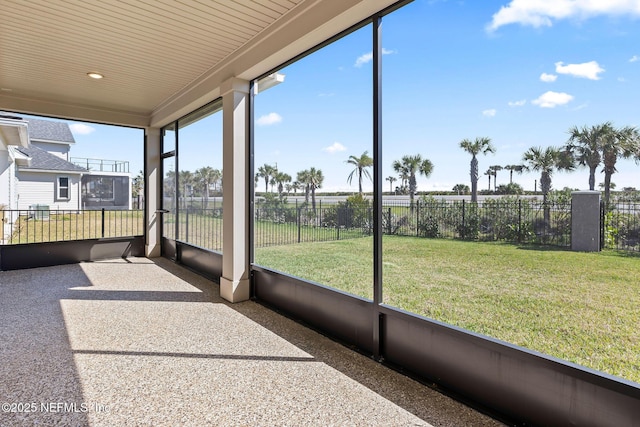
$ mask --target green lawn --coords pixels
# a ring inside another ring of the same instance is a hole
[[[611,251],[596,253],[579,253],[544,247],[520,247],[509,244],[385,236],[383,242],[384,302],[393,306],[628,379],[640,383],[640,257]],[[372,298],[372,238],[361,238],[342,241],[297,244],[256,249],[256,262],[261,265],[311,280],[368,298]]]
[[[9,240],[9,244],[51,242],[60,241],[90,239],[105,237],[135,236],[144,234],[143,211],[137,210],[105,211],[104,221],[100,210],[77,213],[69,211],[50,211],[48,218],[44,219],[29,217],[25,215],[16,218],[12,236]]]

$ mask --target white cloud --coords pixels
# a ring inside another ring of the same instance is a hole
[[[566,74],[571,75],[575,77],[586,78],[592,80],[600,80],[599,74],[605,71],[596,61],[585,62],[587,63],[575,64],[571,64],[563,65],[563,62],[555,62],[556,72],[560,74]]]
[[[482,111],[483,116],[488,117],[493,117],[495,116],[497,112],[496,109],[488,109]]]
[[[354,67],[360,67],[365,64],[373,60],[373,52],[369,52],[364,54],[357,58]],[[396,51],[387,49],[386,48],[382,48],[382,54],[385,55],[396,53]]]
[[[554,108],[559,105],[563,105],[569,102],[575,98],[573,96],[563,92],[559,93],[560,92],[547,91],[539,97],[531,102],[532,104],[540,106],[542,108]]]
[[[618,76],[617,81],[622,83],[626,82],[626,79],[623,77],[619,77]]]
[[[634,63],[632,62],[637,62],[640,58],[638,55],[633,55],[629,60],[629,62]]]
[[[517,107],[524,106],[526,103],[526,99],[522,99],[522,100],[508,102],[508,106],[513,107]]]
[[[327,147],[323,148],[323,151],[327,152],[331,154],[338,152],[346,151],[347,148],[340,143],[338,142],[334,142],[333,144]]]
[[[264,115],[258,118],[256,122],[258,126],[267,126],[275,124],[282,122],[282,117],[277,113],[273,112],[266,115]]]
[[[74,134],[85,135],[91,134],[91,133],[95,131],[95,128],[91,127],[91,126],[80,123],[74,123],[69,126],[71,130]]]
[[[586,19],[600,15],[627,16],[640,16],[640,1],[636,0],[589,0],[585,1],[571,0],[511,0],[509,4],[500,8],[492,17],[492,21],[486,27],[487,32],[492,32],[505,25],[516,24],[535,27],[551,27],[554,21],[566,19]]]
[[[542,73],[540,76],[540,80],[544,82],[552,82],[556,81],[557,77],[557,75],[545,73]]]

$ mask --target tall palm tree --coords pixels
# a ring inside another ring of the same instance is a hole
[[[609,206],[611,183],[611,177],[617,170],[615,166],[617,161],[618,157],[627,158],[633,157],[637,159],[640,158],[640,134],[637,128],[629,126],[617,129],[612,128],[611,131],[606,133],[603,139],[602,148],[604,180],[604,192],[605,206]]]
[[[194,180],[196,184],[202,191],[204,199],[203,208],[206,210],[208,206],[209,195],[209,191],[210,187],[213,182],[215,177],[215,173],[213,168],[208,166],[200,168],[195,171]]]
[[[390,176],[386,178],[386,182],[387,180],[390,184],[390,193],[393,193],[393,182],[397,181],[397,177],[396,179],[394,176]]]
[[[316,206],[315,190],[321,187],[323,183],[324,177],[321,170],[311,167],[308,172],[309,172],[308,177],[309,186],[311,191],[312,204],[312,208],[315,212]]]
[[[309,183],[310,179],[309,174],[309,170],[304,170],[297,173],[297,180],[303,187],[305,191],[305,204],[309,204],[310,189],[310,185]]]
[[[491,142],[490,138],[486,137],[478,137],[473,141],[464,138],[459,144],[462,149],[472,155],[472,158],[470,164],[471,194],[471,202],[477,202],[477,184],[479,175],[477,155],[481,154],[485,155],[490,152],[495,154],[495,149]]]
[[[274,174],[277,170],[276,168],[268,164],[264,164],[264,165],[259,167],[256,176],[260,178],[263,178],[265,182],[265,193],[267,193],[269,184]]]
[[[540,147],[532,147],[524,153],[523,157],[527,170],[538,171],[541,173],[540,182],[541,191],[543,195],[544,217],[545,222],[548,223],[550,219],[550,211],[547,202],[548,193],[551,189],[551,178],[554,171],[556,170],[560,171],[565,170],[569,171],[574,169],[575,165],[572,157],[564,150],[553,147],[547,147],[544,149]]]
[[[363,175],[371,180],[371,175],[368,169],[373,166],[373,159],[368,155],[368,151],[364,151],[364,153],[359,157],[351,155],[346,162],[354,166],[354,170],[350,173],[347,179],[348,183],[351,184],[353,176],[357,175],[358,179],[359,191],[360,195],[363,192],[362,187]]]
[[[520,174],[524,171],[525,167],[526,166],[519,164],[521,165],[508,165],[504,167],[505,170],[509,170],[510,172],[510,184],[514,183],[513,182],[513,174],[514,170],[515,172]]]
[[[489,167],[489,168],[492,172],[492,174],[494,178],[494,192],[496,191],[497,185],[497,172],[503,169],[503,167],[499,165],[494,165]]]
[[[589,167],[589,190],[595,190],[595,173],[602,160],[601,153],[605,136],[614,130],[610,121],[605,123],[588,127],[584,125],[581,129],[576,126],[569,129],[570,137],[564,148],[573,155],[578,165]]]
[[[490,193],[491,187],[491,178],[493,175],[493,171],[490,169],[489,169],[483,173],[485,174],[483,175],[488,176],[488,190]]]
[[[428,159],[423,159],[419,153],[415,155],[406,155],[402,157],[401,161],[393,161],[393,167],[395,171],[408,176],[410,202],[410,206],[413,210],[414,202],[414,197],[417,192],[417,185],[416,174],[418,173],[428,178],[433,171],[433,163]]]

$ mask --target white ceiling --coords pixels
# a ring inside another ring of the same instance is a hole
[[[0,4],[0,109],[4,110],[140,126],[157,125],[215,97],[221,83],[231,77],[254,78],[393,2],[385,0],[69,0],[3,0]],[[92,71],[103,73],[102,80],[89,79],[86,74]]]

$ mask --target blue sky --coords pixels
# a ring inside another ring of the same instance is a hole
[[[390,165],[405,154],[420,154],[435,163],[431,178],[418,180],[418,190],[449,190],[457,183],[469,183],[468,168],[470,157],[457,147],[461,139],[489,136],[498,151],[480,159],[481,174],[491,165],[520,164],[524,151],[533,146],[563,145],[566,141],[568,128],[611,121],[617,126],[640,125],[635,108],[640,87],[639,34],[640,1],[620,1],[432,1],[418,0],[383,19],[383,152],[384,176],[394,175]],[[358,190],[355,180],[351,186],[345,181],[351,169],[345,162],[347,157],[371,150],[370,40],[371,28],[367,27],[282,70],[286,77],[284,83],[259,95],[256,101],[256,162],[273,164],[293,176],[298,171],[313,166],[324,171],[326,190]],[[613,180],[619,188],[626,186],[640,187],[637,164],[630,160],[620,160]],[[587,188],[588,171],[580,169],[571,174],[559,173],[553,176],[553,187]],[[532,190],[538,174],[514,175],[514,181]],[[508,172],[499,172],[497,184],[508,183]],[[487,178],[481,175],[480,188],[487,188]],[[597,182],[603,181],[599,172]]]
[[[457,147],[462,138],[490,137],[498,152],[480,158],[480,189],[487,188],[487,177],[481,174],[491,165],[520,164],[524,152],[531,146],[560,146],[566,142],[568,128],[611,121],[617,126],[640,126],[636,107],[640,93],[640,0],[543,0],[481,1],[417,0],[383,19],[383,155],[384,177],[395,176],[390,163],[406,154],[421,154],[435,165],[431,178],[418,178],[418,190],[449,190],[457,183],[469,184],[469,155]],[[357,183],[347,184],[350,167],[345,162],[349,156],[372,151],[371,110],[371,29],[370,25],[281,70],[286,81],[256,97],[256,165],[274,164],[295,178],[297,172],[313,166],[322,170],[325,176],[324,191],[357,191]],[[76,144],[72,156],[130,160],[133,173],[142,168],[142,131],[91,124],[75,125]],[[206,164],[221,167],[221,145],[217,136],[205,156],[184,156],[179,168],[193,170]],[[620,188],[631,185],[640,189],[639,167],[631,160],[620,160],[613,181]],[[558,173],[553,176],[553,187],[587,188],[588,170],[582,168],[572,173]],[[524,188],[532,191],[538,174],[513,175]],[[498,173],[498,184],[508,183],[508,171]],[[208,137],[206,127],[202,126],[202,140]],[[598,173],[596,183],[602,182],[604,174]],[[372,188],[370,181],[365,181],[365,191]]]

